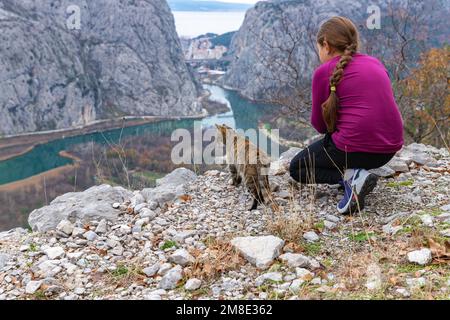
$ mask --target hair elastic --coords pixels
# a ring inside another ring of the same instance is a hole
[[[330,89],[332,92],[336,92],[336,86],[331,86]]]

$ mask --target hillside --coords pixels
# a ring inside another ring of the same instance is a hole
[[[272,165],[271,185],[282,211],[275,213],[264,207],[252,212],[243,209],[249,200],[244,189],[230,186],[228,173],[210,170],[201,177],[186,169],[178,169],[158,181],[156,187],[132,192],[121,187],[97,186],[83,192],[66,194],[56,199],[48,206],[31,213],[29,222],[34,232],[18,229],[0,233],[0,299],[178,299],[366,299],[449,299],[449,288],[450,160],[448,150],[417,144],[405,147],[387,166],[375,171],[381,176],[378,186],[367,199],[366,210],[352,217],[339,216],[334,207],[341,193],[336,186],[299,186],[290,183],[286,171],[286,165],[297,150],[291,149]]]
[[[404,63],[408,66],[399,75],[404,76],[417,62],[421,53],[432,47],[442,47],[449,39],[447,18],[450,8],[448,1],[436,0],[424,2],[398,1],[378,1],[382,14],[381,29],[369,30],[366,26],[366,22],[369,17],[367,10],[372,1],[336,0],[271,0],[257,3],[254,7],[248,10],[243,25],[233,38],[229,54],[232,58],[231,68],[221,83],[239,91],[243,96],[253,99],[270,99],[278,92],[289,91],[282,96],[296,95],[292,88],[309,87],[313,70],[319,65],[315,38],[320,24],[331,16],[340,15],[351,18],[358,27],[362,37],[362,52],[373,55],[385,63],[394,79],[396,70]]]
[[[0,46],[0,93],[0,136],[39,131],[69,128],[88,124],[97,120],[131,116],[154,115],[162,116],[171,115],[193,115],[201,113],[201,106],[198,100],[198,93],[189,70],[184,62],[182,49],[175,28],[173,16],[165,0],[139,1],[88,1],[82,0],[40,1],[0,0],[0,35],[4,45]],[[67,24],[73,17],[65,12],[70,5],[77,5],[80,10],[80,29],[69,29]]]

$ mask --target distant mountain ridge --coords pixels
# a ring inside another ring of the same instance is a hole
[[[315,36],[321,23],[332,16],[339,15],[350,17],[357,25],[362,37],[363,50],[383,60],[388,60],[398,54],[394,47],[406,40],[408,47],[403,54],[411,61],[418,58],[421,49],[443,46],[449,39],[448,26],[449,2],[442,0],[429,0],[425,3],[402,0],[392,2],[388,0],[377,1],[382,13],[382,30],[368,30],[365,23],[369,16],[367,9],[374,1],[367,0],[272,0],[259,2],[246,12],[245,20],[239,31],[233,36],[228,54],[232,59],[229,71],[222,80],[222,84],[239,91],[241,95],[254,100],[263,100],[285,89],[290,96],[292,88],[296,88],[299,83],[308,83],[314,69],[319,63],[315,45]],[[391,4],[399,16],[409,16],[412,22],[415,16],[422,20],[419,24],[410,22],[407,28],[402,25],[402,21],[398,18],[397,22],[401,27],[400,33],[411,33],[411,29],[417,29],[416,36],[403,41],[396,30],[400,26],[393,26],[388,13]],[[369,37],[372,41],[372,46],[366,46]]]
[[[168,0],[169,5],[172,11],[206,11],[204,12],[213,11],[245,11],[252,7],[252,5],[244,3],[231,3],[215,1],[210,1],[188,0]]]

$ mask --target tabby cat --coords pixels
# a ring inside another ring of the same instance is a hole
[[[237,186],[243,181],[248,190],[251,194],[253,198],[253,202],[250,210],[255,210],[259,204],[264,204],[267,200],[272,200],[272,196],[269,183],[268,174],[270,166],[270,158],[266,153],[250,142],[248,138],[239,135],[231,128],[225,125],[216,125],[218,131],[217,142],[225,144],[225,156],[228,167],[231,174],[232,181],[232,185]],[[272,208],[275,210],[272,202]]]

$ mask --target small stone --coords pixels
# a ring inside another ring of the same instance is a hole
[[[85,288],[79,287],[78,287],[74,289],[74,293],[78,295],[83,295],[85,292],[86,291]]]
[[[0,270],[7,265],[7,264],[10,260],[11,259],[11,255],[5,253],[1,253],[0,251]]]
[[[124,248],[120,245],[116,246],[110,250],[110,253],[116,256],[122,256],[123,252],[124,252]]]
[[[406,298],[410,297],[410,293],[404,288],[398,288],[397,290],[396,288],[396,293]]]
[[[167,290],[170,290],[175,289],[178,283],[182,278],[182,268],[179,264],[171,269],[164,275],[159,284],[159,288]]]
[[[149,219],[148,217],[144,217],[146,218],[142,218],[137,220],[136,219],[135,226],[140,227],[144,226],[145,224],[149,223]]]
[[[77,227],[74,227],[72,232],[72,236],[75,237],[79,237],[81,236],[85,233],[85,229]]]
[[[330,230],[334,230],[336,227],[337,226],[336,223],[326,220],[324,222],[325,229],[326,228]]]
[[[199,289],[201,287],[202,281],[200,279],[192,278],[187,281],[185,285],[185,289],[189,291],[193,291]]]
[[[409,287],[414,289],[419,288],[421,288],[425,286],[426,284],[426,280],[424,277],[420,277],[418,278],[410,278],[406,279],[406,283],[408,286]]]
[[[147,202],[148,208],[151,210],[155,210],[157,209],[159,205],[158,202],[150,200],[150,201]]]
[[[258,286],[260,286],[264,284],[267,280],[274,282],[281,282],[283,281],[283,277],[281,273],[279,272],[271,272],[263,274],[256,278],[255,283]]]
[[[287,192],[289,191],[281,190],[283,191],[278,192],[277,196],[283,199],[288,199],[292,197],[291,193]]]
[[[119,203],[113,203],[112,207],[115,209],[119,209],[121,204]]]
[[[65,253],[64,249],[61,247],[52,247],[45,250],[44,251],[44,252],[50,260],[54,260],[63,257]]]
[[[337,217],[333,215],[327,215],[325,216],[326,220],[336,223],[339,223],[340,221],[341,220]]]
[[[146,276],[151,277],[155,275],[158,271],[160,269],[160,265],[161,264],[157,263],[143,269],[144,274],[146,274]]]
[[[56,230],[62,233],[67,236],[69,236],[72,234],[74,227],[72,223],[70,221],[66,220],[61,220],[63,221],[60,221],[56,228]]]
[[[423,249],[410,252],[407,255],[409,261],[413,263],[416,263],[420,265],[425,265],[431,262],[432,258],[432,254],[431,250],[427,248],[423,248]]]
[[[183,243],[187,238],[191,237],[196,234],[196,231],[194,230],[187,230],[189,231],[185,231],[179,232],[174,235],[173,240],[178,243]]]
[[[154,218],[154,222],[159,225],[161,226],[165,226],[169,224],[170,223],[166,222],[168,221],[162,218],[158,217],[155,220]]]
[[[40,288],[42,284],[42,280],[38,281],[29,281],[26,286],[25,291],[28,294],[34,294]]]
[[[310,232],[306,232],[303,236],[303,238],[309,242],[314,242],[319,241],[320,238],[319,237],[314,231],[308,231]]]
[[[372,263],[368,266],[367,271],[367,275],[366,288],[369,290],[378,290],[381,288],[382,284],[382,280],[381,269],[378,264],[374,263]]]
[[[392,169],[388,166],[384,166],[376,169],[369,170],[369,172],[381,177],[390,177],[394,175],[395,174],[395,170]]]
[[[450,212],[446,212],[441,214],[436,217],[437,220],[447,222],[445,223],[450,223]]]
[[[433,217],[431,215],[427,214],[423,215],[421,215],[420,218],[422,222],[425,226],[432,227],[433,225]]]
[[[170,263],[163,263],[160,267],[157,273],[160,275],[164,276],[172,267],[172,264]]]
[[[392,226],[392,224],[390,223],[385,225],[382,228],[383,232],[387,234],[394,235],[400,231],[404,228],[400,225],[396,226]]]
[[[131,227],[127,225],[121,225],[119,228],[119,232],[124,235],[132,233],[131,232]]]
[[[448,229],[447,229],[440,231],[440,234],[444,236],[445,237],[446,237],[450,238],[450,228]]]
[[[84,238],[88,240],[89,241],[95,241],[93,240],[97,239],[98,235],[93,231],[90,230],[88,231],[83,234]]]
[[[135,208],[137,205],[145,203],[145,199],[141,193],[136,193],[130,200],[130,206],[133,208]]]
[[[409,168],[407,163],[401,158],[397,157],[395,157],[386,165],[390,168],[396,172],[409,172]]]
[[[95,230],[95,233],[99,234],[103,234],[107,232],[108,231],[108,227],[106,219],[102,219],[97,226]]]
[[[185,266],[191,264],[195,261],[194,257],[191,255],[190,255],[188,251],[184,249],[178,249],[169,257],[169,261],[174,262],[172,263],[178,264],[182,266]]]
[[[282,255],[279,258],[290,267],[294,268],[297,267],[307,267],[311,264],[309,258],[301,254],[290,253],[286,253]]]
[[[108,239],[107,241],[106,239],[106,244],[109,248],[113,248],[119,245],[120,243],[119,241],[112,239]]]
[[[312,280],[314,276],[314,273],[313,273],[308,270],[304,268],[296,268],[296,276],[300,279],[306,281]]]
[[[143,218],[147,218],[151,220],[155,218],[157,214],[152,210],[148,208],[144,208],[139,211],[139,215]]]
[[[295,280],[294,280],[290,286],[290,290],[294,292],[295,293],[299,291],[301,287],[305,282],[306,281],[301,279],[297,279]]]
[[[67,257],[72,260],[76,260],[80,259],[83,255],[84,253],[79,251],[77,252],[71,252],[67,253]]]

